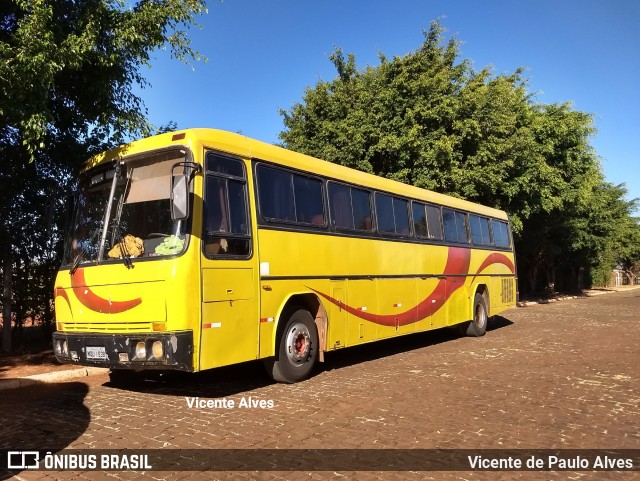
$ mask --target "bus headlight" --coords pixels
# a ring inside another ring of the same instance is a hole
[[[146,349],[145,342],[141,341],[137,343],[135,352],[136,354],[136,358],[141,359],[145,359],[146,357]]]
[[[70,356],[69,355],[68,348],[68,344],[66,340],[65,339],[62,343],[62,354],[66,357]]]
[[[162,342],[158,340],[153,343],[152,347],[152,351],[153,357],[157,359],[161,359],[163,357],[164,351]]]
[[[54,343],[55,353],[57,356],[61,356],[62,354],[62,342],[58,340]]]

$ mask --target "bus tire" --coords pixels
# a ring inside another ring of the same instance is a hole
[[[306,310],[295,305],[291,309],[287,309],[283,314],[283,320],[287,321],[279,338],[278,351],[275,357],[268,360],[265,365],[270,375],[275,381],[285,383],[294,383],[306,379],[310,374],[314,367],[318,357],[319,340],[317,330],[311,314]]]
[[[488,322],[488,313],[484,297],[480,294],[476,293],[474,298],[473,317],[472,321],[463,324],[464,328],[463,333],[468,336],[473,337],[480,337],[485,334]]]

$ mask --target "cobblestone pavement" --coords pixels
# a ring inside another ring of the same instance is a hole
[[[271,383],[256,362],[164,382],[149,382],[130,390],[110,385],[106,376],[95,376],[72,382],[36,386],[4,392],[0,398],[0,449],[175,448],[408,448],[527,449],[542,448],[640,448],[640,290],[511,310],[493,321],[485,338],[459,338],[450,330],[421,334],[330,354],[312,379],[292,386]],[[639,472],[325,472],[58,472],[20,472],[16,480],[107,480],[288,479],[304,480],[453,479],[554,479],[640,479]],[[189,408],[187,398],[235,400],[236,408]],[[237,408],[243,397],[274,402],[273,408]]]

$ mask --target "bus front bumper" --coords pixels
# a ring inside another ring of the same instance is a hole
[[[58,331],[53,334],[53,345],[56,358],[59,362],[102,367],[140,370],[145,369],[162,369],[188,371],[193,372],[193,335],[192,331],[156,333],[108,334],[67,333]]]

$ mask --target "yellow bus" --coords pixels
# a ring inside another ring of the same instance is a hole
[[[330,163],[228,132],[208,129],[191,129],[140,140],[90,159],[81,173],[62,266],[55,281],[56,332],[53,337],[55,356],[62,362],[109,367],[113,375],[142,370],[177,370],[193,372],[261,358],[276,381],[295,382],[307,378],[326,352],[383,339],[455,325],[470,336],[483,336],[489,318],[516,304],[516,277],[513,244],[507,213]]]

